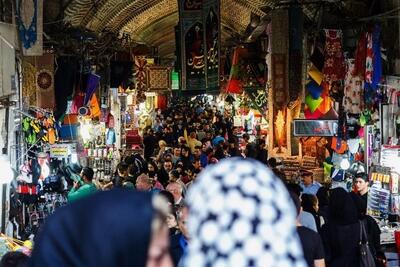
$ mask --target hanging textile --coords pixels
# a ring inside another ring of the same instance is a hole
[[[94,94],[99,85],[100,81],[100,76],[91,73],[88,78],[87,87],[85,93],[84,103],[85,105],[89,103],[90,100]]]
[[[43,54],[43,0],[16,0],[16,22],[17,22],[20,39],[22,43],[22,47],[24,56],[39,56]]]
[[[239,61],[240,57],[239,48],[235,48],[233,53],[232,64],[231,68],[230,75],[226,89],[227,94],[228,93],[233,93],[240,94],[242,91],[242,85],[239,76],[239,72],[240,68]]]
[[[348,70],[345,80],[345,88],[344,92],[343,105],[345,112],[356,114],[360,114],[363,109],[363,81],[361,77],[357,75],[354,75],[355,71],[355,60],[351,59],[346,61]]]
[[[158,95],[157,98],[157,106],[158,108],[163,110],[167,108],[167,97],[164,95]]]
[[[358,42],[357,48],[355,54],[354,67],[353,72],[353,76],[357,76],[361,78],[363,80],[365,79],[366,67],[366,63],[367,49],[366,51],[367,45],[367,35],[364,33],[362,33]]]
[[[381,29],[379,25],[375,25],[374,30],[372,36],[373,61],[373,68],[372,83],[371,85],[373,89],[378,89],[382,76],[382,67],[381,46],[381,40],[380,42]]]
[[[36,84],[37,102],[37,106],[43,108],[55,109],[55,103],[54,80],[54,54],[44,54],[43,56],[39,56],[34,58],[34,62],[37,70],[36,75]]]
[[[37,102],[36,89],[36,76],[37,70],[34,65],[26,61],[22,61],[22,68],[23,76],[22,83],[23,105],[24,106],[35,106]]]
[[[332,82],[343,80],[345,77],[346,70],[345,68],[344,57],[342,49],[342,30],[325,30],[326,39],[325,54],[325,62],[323,70],[325,81]]]
[[[373,67],[373,48],[372,35],[371,33],[367,33],[366,36],[366,41],[367,44],[366,49],[366,55],[365,74],[365,81],[370,84],[372,83]]]

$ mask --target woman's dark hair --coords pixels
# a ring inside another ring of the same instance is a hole
[[[156,163],[157,162],[155,162],[152,160],[147,163],[152,166],[154,168],[154,172],[158,172],[158,167]]]
[[[329,204],[329,199],[328,190],[325,186],[319,188],[316,195],[318,199],[319,205],[321,207],[328,206]]]
[[[21,252],[14,251],[12,252],[7,252],[2,258],[0,262],[0,266],[3,267],[21,267],[26,266],[27,263],[29,258],[28,256]]]
[[[318,200],[316,196],[309,194],[302,194],[301,197],[301,205],[304,211],[312,213],[316,213],[315,207],[318,202]]]
[[[127,164],[124,162],[120,162],[117,166],[117,170],[121,173],[127,173],[128,171],[128,166],[129,168],[128,164]]]

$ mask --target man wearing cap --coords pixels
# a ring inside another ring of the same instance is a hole
[[[92,183],[92,178],[93,180],[94,173],[93,169],[92,169],[88,167],[84,167],[81,172],[80,175],[82,179],[81,181],[75,181],[73,187],[69,193],[68,194],[68,202],[72,202],[90,195],[96,192],[97,190],[96,186]]]
[[[305,194],[309,194],[316,195],[318,191],[318,189],[322,186],[319,183],[314,181],[313,177],[313,173],[307,170],[301,170],[301,175],[302,181],[300,184],[301,188],[303,189],[302,193]]]
[[[368,195],[368,184],[369,186],[368,179],[368,175],[364,173],[357,173],[355,176],[354,180],[354,184],[357,192],[361,197],[365,204],[367,203]]]

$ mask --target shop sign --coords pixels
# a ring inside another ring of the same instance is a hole
[[[287,69],[287,59],[285,54],[272,54],[272,79],[273,93],[274,105],[279,109],[283,108],[287,104],[288,100]]]
[[[50,157],[55,158],[66,158],[74,152],[76,152],[76,145],[74,144],[54,144],[50,146]]]
[[[300,137],[303,136],[303,137],[310,136],[322,136],[329,137],[334,136],[337,134],[338,130],[338,121],[336,120],[294,120],[293,124],[294,132],[294,136]]]

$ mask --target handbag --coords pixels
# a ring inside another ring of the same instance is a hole
[[[367,235],[365,227],[363,221],[359,221],[360,227],[360,239],[359,243],[360,255],[360,262],[359,266],[362,267],[376,267],[374,258],[372,253],[370,249]]]

